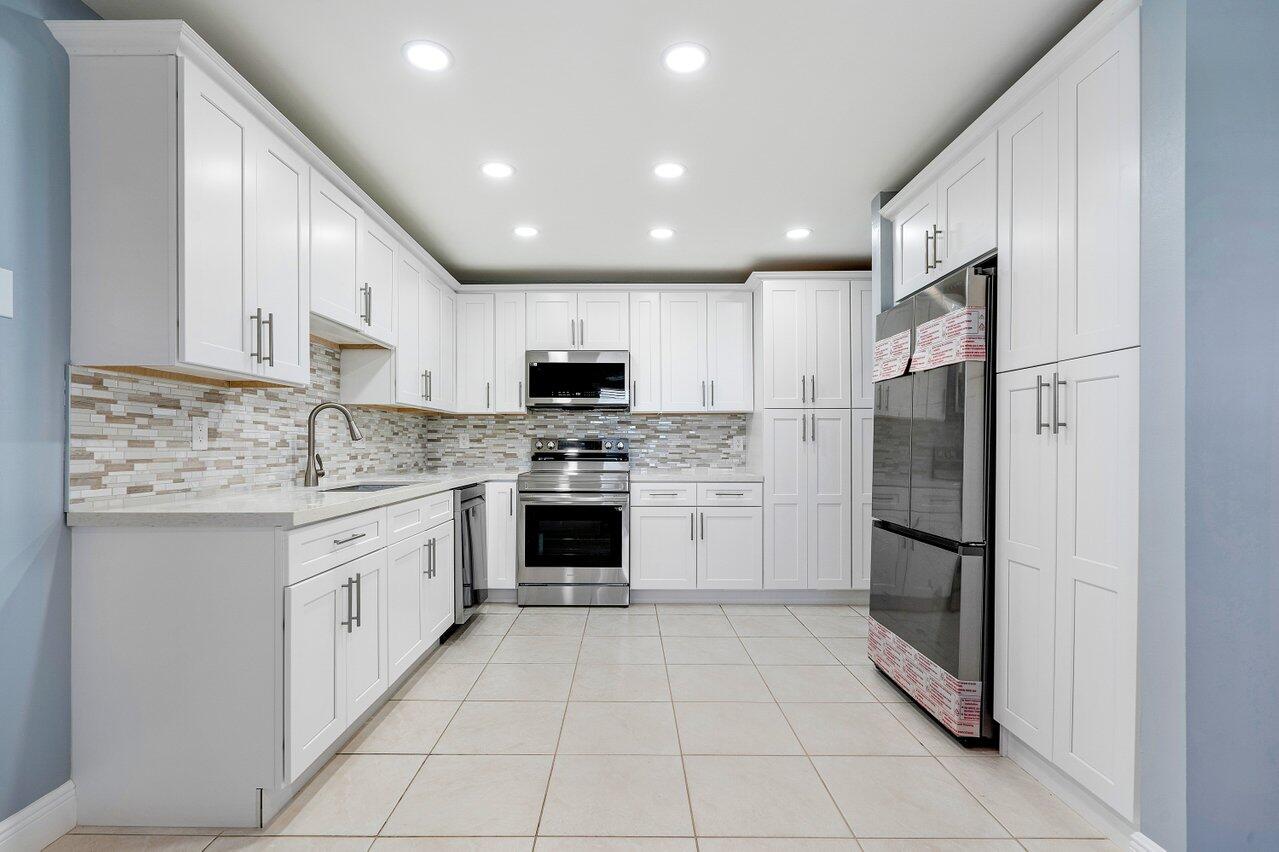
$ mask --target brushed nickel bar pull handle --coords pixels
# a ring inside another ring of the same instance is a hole
[[[580,345],[585,346],[585,338],[584,319],[579,319],[579,339]]]
[[[637,403],[637,381],[633,379],[632,384],[632,391],[631,404],[634,405]]]
[[[1059,418],[1059,389],[1063,387],[1067,384],[1065,380],[1061,380],[1058,373],[1054,371],[1053,378],[1054,385],[1053,390],[1053,433],[1056,434],[1060,428],[1065,428],[1068,424]]]
[[[427,397],[428,401],[433,401],[433,370],[427,370]]]
[[[745,491],[716,491],[712,492],[717,496],[745,496]]]
[[[703,408],[706,404],[706,382],[703,380],[701,384],[702,395],[701,399]]]
[[[348,617],[340,623],[346,627],[349,635],[353,630],[354,613],[353,606],[353,583],[349,578],[348,581],[341,585],[347,590],[347,607]]]
[[[343,539],[333,539],[333,545],[338,546],[346,544],[357,540],[366,537],[367,533],[363,532],[360,532]]]
[[[932,234],[927,230],[924,235],[924,240],[925,268],[925,273],[932,269],[929,251],[929,244],[932,238]]]
[[[808,421],[806,413],[801,412],[802,438],[802,442],[807,442],[807,429]]]
[[[941,233],[940,229],[934,224],[932,229],[933,233],[932,243],[933,249],[933,259],[932,268],[936,269],[941,266],[939,254],[939,244]]]
[[[815,373],[810,375],[810,394],[811,404],[816,405],[816,388]]]
[[[695,541],[695,513],[690,512],[690,541]]]
[[[807,405],[807,378],[805,375],[801,375],[801,403]]]
[[[491,408],[491,382],[486,382],[486,409]]]
[[[699,513],[700,519],[700,537],[703,541],[705,538],[705,532],[704,513]]]
[[[355,595],[356,601],[355,624],[356,628],[362,626],[362,575],[358,571],[355,576]]]
[[[715,404],[715,383],[713,378],[710,383],[710,402],[712,409]]]
[[[1047,386],[1042,379],[1042,375],[1036,374],[1036,397],[1035,428],[1035,434],[1040,435],[1045,427],[1050,425],[1042,421],[1042,389]]]
[[[261,364],[263,359],[262,356],[262,309],[259,307],[254,314],[249,315],[251,320],[255,325],[255,329],[256,351],[250,351],[250,357],[256,359],[257,363]]]
[[[525,404],[523,392],[523,383],[521,379],[518,383],[518,405],[522,408]]]
[[[514,490],[512,487],[512,490],[508,492],[509,500],[509,515],[513,518],[514,512]]]
[[[269,312],[267,316],[266,323],[268,327],[268,349],[267,364],[270,366],[275,366],[274,357],[274,321],[273,312]]]
[[[818,436],[816,426],[816,415],[814,412],[812,415],[812,423],[811,430],[812,442],[816,444]]]
[[[570,340],[571,346],[577,346],[576,335],[576,323],[570,318]]]

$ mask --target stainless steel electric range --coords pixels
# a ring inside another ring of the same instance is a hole
[[[517,527],[518,543],[517,602],[521,605],[629,605],[629,445],[625,438],[595,438],[591,439],[533,439],[531,470],[517,477]]]

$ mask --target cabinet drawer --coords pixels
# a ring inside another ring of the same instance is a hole
[[[697,505],[710,507],[715,506],[762,506],[763,498],[763,485],[758,482],[725,482],[721,483],[700,483],[697,487]]]
[[[288,559],[286,585],[295,583],[384,547],[388,544],[387,523],[387,509],[380,508],[299,528],[288,533]]]
[[[415,499],[387,507],[389,539],[388,544],[394,544],[428,529],[438,524],[452,519],[453,509],[453,500],[452,491]]]
[[[668,483],[655,482],[651,483],[631,483],[631,506],[696,506],[697,490],[695,483]]]

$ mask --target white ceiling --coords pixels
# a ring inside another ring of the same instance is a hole
[[[1092,8],[1097,0],[453,0],[86,0],[104,18],[183,18],[462,281],[740,281],[753,269],[865,268],[869,261],[869,203],[878,191],[901,186]],[[447,45],[456,60],[442,75],[419,71],[402,60],[401,45],[421,37]],[[661,49],[684,39],[709,48],[710,64],[698,74],[679,78],[660,65]],[[687,164],[688,174],[674,183],[655,179],[651,166],[667,158]],[[479,174],[482,161],[512,162],[518,174],[500,183]],[[512,226],[528,223],[542,230],[533,241],[513,238]],[[677,229],[673,240],[656,242],[646,232],[659,224]],[[787,241],[784,231],[799,224],[814,228],[806,241]]]

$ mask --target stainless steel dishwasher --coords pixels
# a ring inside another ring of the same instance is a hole
[[[483,483],[454,489],[455,563],[455,624],[464,624],[474,615],[488,596],[485,489]]]

